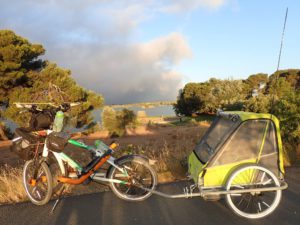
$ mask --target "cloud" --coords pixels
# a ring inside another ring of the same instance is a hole
[[[162,6],[161,11],[169,13],[179,13],[191,11],[195,10],[199,8],[214,9],[212,10],[218,9],[223,6],[224,6],[227,1],[225,0],[188,0],[190,1],[182,0],[171,0],[167,2],[169,3]]]
[[[140,42],[135,40],[135,32],[139,31],[144,22],[164,13],[182,12],[192,10],[201,7],[212,9],[218,8],[225,4],[225,0],[192,0],[188,1],[178,0],[169,1],[141,0],[86,0],[83,5],[81,0],[48,0],[43,1],[37,0],[20,1],[16,0],[1,2],[6,7],[0,7],[0,29],[12,29],[18,34],[27,38],[32,42],[43,44],[47,51],[45,57],[63,67],[71,69],[73,77],[83,86],[103,94],[108,103],[125,103],[139,101],[164,100],[174,100],[182,84],[183,74],[176,70],[177,65],[184,60],[192,57],[192,51],[185,37],[178,32],[170,33],[164,36],[158,36],[147,42]]]
[[[179,63],[184,59],[191,57],[192,53],[184,37],[178,33],[173,33],[166,36],[158,38],[146,43],[130,45],[108,46],[100,46],[96,48],[91,45],[88,51],[85,45],[84,49],[77,48],[74,52],[70,52],[75,60],[72,66],[78,74],[74,74],[76,80],[84,86],[104,94],[106,101],[110,103],[127,103],[137,101],[170,100],[174,100],[179,89],[182,85],[182,74],[173,70],[173,67]],[[69,56],[65,58],[61,58],[61,61],[67,60]],[[88,61],[83,61],[83,58],[88,58]],[[84,66],[78,62],[84,62]]]

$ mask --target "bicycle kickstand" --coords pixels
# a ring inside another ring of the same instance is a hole
[[[53,206],[51,210],[50,214],[53,214],[61,198],[61,196],[64,190],[65,190],[65,186],[64,184],[58,195],[58,197]]]

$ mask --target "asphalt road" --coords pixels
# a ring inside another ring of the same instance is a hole
[[[50,225],[57,224],[80,225],[86,225],[90,224],[97,225],[179,225],[226,225],[240,225],[244,224],[265,225],[300,225],[300,167],[294,167],[287,170],[286,179],[289,185],[288,189],[284,191],[282,200],[276,211],[267,218],[256,220],[249,220],[237,216],[231,211],[227,207],[224,200],[216,202],[208,202],[198,197],[191,199],[167,199],[157,196],[152,196],[144,202],[134,203],[123,201],[114,196],[112,192],[105,192],[80,196],[69,197],[62,200],[53,215],[49,214],[54,202],[53,201],[44,206],[36,206],[28,202],[12,205],[6,205],[0,206],[0,224],[3,225]],[[176,193],[180,192],[184,183],[180,182],[161,186],[158,189],[167,192]]]

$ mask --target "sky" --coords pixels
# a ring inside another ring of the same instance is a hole
[[[0,29],[9,29],[26,38],[32,43],[41,43],[46,50],[45,58],[64,68],[71,70],[74,78],[81,86],[102,94],[107,104],[115,104],[167,100],[175,100],[179,89],[189,82],[203,82],[213,77],[221,79],[246,79],[249,75],[261,72],[271,74],[276,70],[282,31],[286,7],[290,7],[284,39],[280,69],[300,68],[300,13],[300,1],[294,0],[187,0],[28,0],[0,0]]]

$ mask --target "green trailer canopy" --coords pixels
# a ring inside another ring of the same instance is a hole
[[[282,144],[281,139],[278,119],[274,115],[268,114],[254,113],[238,111],[230,111],[226,112],[220,111],[210,127],[195,148],[189,157],[189,171],[195,181],[204,186],[221,186],[225,184],[228,174],[239,165],[246,163],[257,163],[271,170],[275,175],[279,176],[284,173],[283,162]]]

